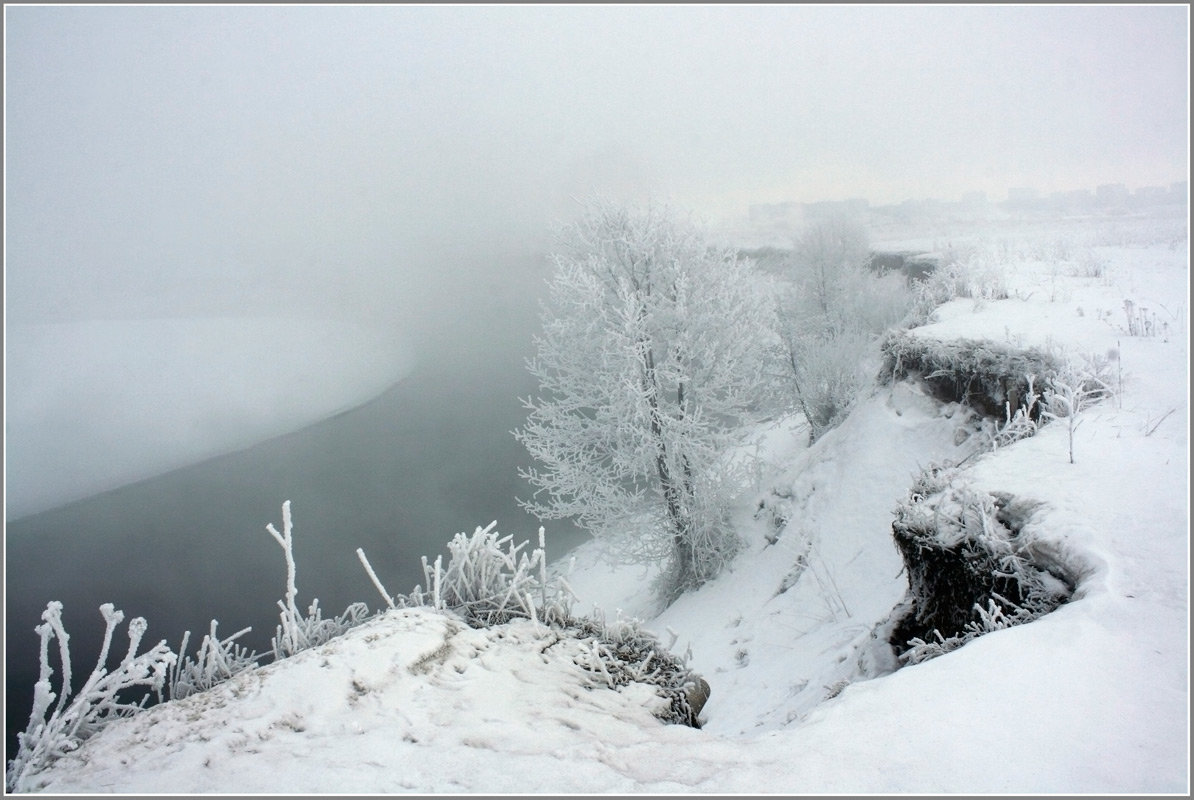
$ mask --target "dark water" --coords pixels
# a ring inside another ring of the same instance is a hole
[[[281,506],[291,500],[299,600],[302,610],[317,596],[325,617],[339,614],[351,602],[364,601],[375,611],[381,599],[356,558],[355,548],[362,547],[390,593],[407,593],[423,580],[419,556],[436,557],[455,533],[497,520],[499,531],[536,542],[539,523],[516,505],[515,496],[528,493],[517,471],[529,458],[509,432],[526,420],[519,399],[536,388],[523,365],[538,318],[524,306],[516,321],[479,320],[455,326],[437,339],[434,350],[403,380],[361,407],[289,435],[63,507],[9,523],[6,530],[6,708],[9,758],[15,753],[15,733],[26,728],[38,665],[38,638],[33,631],[48,600],[61,600],[73,658],[76,690],[94,666],[104,627],[97,607],[104,602],[149,621],[146,643],[165,639],[177,651],[184,630],[191,630],[191,654],[214,617],[225,636],[252,625],[242,644],[267,653],[287,584],[283,551],[264,528],[270,521],[281,532]],[[567,522],[548,522],[548,557],[558,557],[586,537]],[[127,646],[126,625],[121,626],[112,650]]]

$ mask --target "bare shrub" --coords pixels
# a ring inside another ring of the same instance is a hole
[[[1069,463],[1074,464],[1074,434],[1082,422],[1078,415],[1092,404],[1111,397],[1114,393],[1109,384],[1110,378],[1109,359],[1099,356],[1087,356],[1083,366],[1068,365],[1062,372],[1051,377],[1044,395],[1044,409],[1041,415],[1050,420],[1064,420],[1067,428]]]

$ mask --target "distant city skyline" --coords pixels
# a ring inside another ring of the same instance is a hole
[[[1045,192],[1031,186],[1009,186],[1001,196],[992,196],[984,190],[963,191],[959,197],[910,197],[896,203],[876,203],[864,197],[809,201],[786,200],[774,203],[752,203],[747,209],[777,208],[786,206],[810,208],[823,207],[838,207],[847,210],[852,206],[872,209],[896,207],[909,204],[935,203],[945,205],[973,205],[977,203],[1000,205],[1029,201],[1048,202],[1073,202],[1085,199],[1093,203],[1119,198],[1143,203],[1162,204],[1188,202],[1188,180],[1182,180],[1163,185],[1141,185],[1134,188],[1124,183],[1111,183]]]

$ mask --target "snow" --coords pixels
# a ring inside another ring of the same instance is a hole
[[[669,629],[713,689],[700,730],[663,724],[653,717],[647,687],[606,688],[578,667],[571,643],[548,648],[549,631],[528,620],[480,631],[428,610],[393,610],[319,647],[115,724],[33,778],[29,788],[47,792],[322,793],[955,793],[976,794],[1189,793],[1189,566],[1188,239],[1099,245],[1095,231],[1083,246],[1106,267],[1098,276],[1014,253],[998,261],[1009,290],[1007,299],[951,301],[917,335],[995,339],[1080,353],[1119,352],[1124,373],[1119,397],[1083,412],[1070,464],[1064,423],[1045,426],[1037,435],[972,459],[967,473],[976,485],[1044,503],[1023,532],[1082,576],[1074,600],[1034,622],[983,636],[944,656],[899,669],[875,637],[907,586],[889,531],[893,510],[921,466],[970,452],[957,406],[939,404],[907,382],[874,389],[837,428],[809,447],[805,427],[792,419],[758,430],[750,444],[765,462],[735,521],[747,544],[731,571],[660,612],[649,597],[650,570],[613,564],[595,543],[578,548],[569,580],[579,599],[575,609],[641,617],[666,642]],[[1148,337],[1126,335],[1122,300],[1164,309],[1168,332]],[[1073,237],[1073,222],[1055,235]]]
[[[226,317],[87,321],[44,323],[7,323],[5,344],[6,458],[21,469],[6,472],[6,519],[15,519],[229,452],[308,425],[365,402],[402,377],[412,366],[412,353],[393,337],[345,321],[270,317]]]

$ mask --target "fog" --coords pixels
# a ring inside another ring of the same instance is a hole
[[[261,647],[285,581],[281,555],[263,528],[294,502],[300,594],[337,614],[350,599],[374,600],[352,553],[363,544],[394,592],[412,589],[419,556],[479,523],[528,534],[538,525],[513,503],[525,458],[509,433],[522,416],[517,398],[535,389],[525,373],[553,232],[590,195],[671,202],[718,229],[743,218],[750,203],[865,198],[876,204],[983,191],[996,200],[1018,185],[1050,192],[1116,182],[1166,186],[1188,176],[1188,11],[1186,7],[489,6],[5,7],[6,628],[10,738],[28,717],[27,687],[36,665],[36,616],[48,599],[66,601],[68,628],[87,654],[99,633],[97,604],[112,599],[176,646],[184,625],[200,635],[213,615],[229,633],[251,623]],[[174,354],[154,324],[214,319],[244,322],[240,344],[210,337]],[[276,320],[297,331],[348,323],[370,338],[249,340],[250,322]],[[130,434],[96,410],[115,397],[141,422]],[[233,434],[212,456],[198,440],[208,417]],[[54,351],[27,346],[49,324],[65,326]],[[218,391],[173,400],[185,377]],[[109,367],[153,357],[154,375]],[[142,468],[136,475],[115,469],[116,458]],[[122,335],[94,339],[99,322]],[[565,523],[559,543],[577,541]]]
[[[149,637],[179,647],[184,630],[192,631],[191,652],[214,618],[226,636],[251,625],[241,644],[268,653],[287,579],[284,554],[265,530],[268,522],[281,529],[281,502],[292,500],[299,600],[304,610],[317,597],[326,617],[338,615],[351,603],[364,600],[373,611],[383,604],[354,553],[362,547],[390,591],[405,594],[424,581],[419,558],[436,559],[454,533],[498,520],[499,530],[521,542],[535,539],[538,522],[517,507],[515,496],[526,492],[516,470],[527,458],[509,431],[524,419],[518,398],[535,389],[520,361],[535,323],[528,306],[527,282],[536,272],[516,263],[505,263],[508,279],[526,294],[493,297],[503,314],[481,314],[447,328],[444,347],[455,345],[453,358],[421,360],[399,383],[362,405],[291,433],[82,500],[9,522],[6,540],[6,695],[10,756],[16,733],[25,727],[37,672],[37,638],[31,631],[48,599],[62,600],[77,674],[91,669],[103,630],[97,608],[104,601],[149,620]],[[548,553],[556,558],[584,539],[566,520],[548,523]]]
[[[1167,185],[1188,173],[1188,10],[1184,7],[463,7],[6,7],[7,313],[15,320],[104,315],[287,312],[394,318],[441,305],[486,274],[483,258],[470,267],[445,264],[441,248],[468,243],[481,255],[495,243],[544,238],[552,222],[573,212],[569,198],[590,193],[666,198],[715,220],[744,212],[746,203],[864,197],[875,203],[983,190],[1000,199],[1012,185],[1062,190],[1113,182]]]

